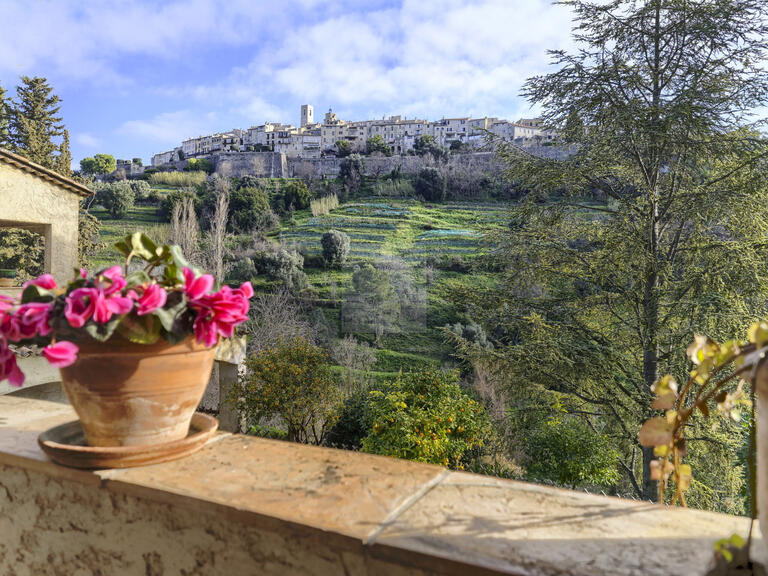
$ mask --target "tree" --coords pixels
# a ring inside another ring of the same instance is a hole
[[[11,134],[10,129],[12,108],[10,99],[7,97],[5,89],[0,85],[0,147],[10,149],[12,146]]]
[[[341,161],[339,176],[347,196],[358,193],[361,187],[365,169],[364,158],[359,154],[352,154]]]
[[[381,135],[377,134],[366,140],[366,154],[370,155],[374,153],[380,153],[386,156],[391,156],[392,152],[390,147],[386,143],[384,139]]]
[[[424,198],[424,200],[432,202],[439,202],[445,199],[447,185],[445,176],[435,167],[426,167],[419,171],[414,188],[417,194]]]
[[[87,175],[94,175],[101,174],[103,175],[110,174],[115,171],[117,166],[115,158],[110,154],[97,154],[93,157],[89,157],[83,158],[80,162],[81,171]]]
[[[465,393],[458,384],[458,377],[455,372],[427,371],[402,374],[379,390],[373,390],[370,394],[370,414],[372,425],[369,433],[362,441],[362,451],[448,466],[454,468],[464,468],[468,463],[468,456],[482,447],[492,431],[483,407]]]
[[[69,177],[72,175],[71,165],[72,161],[70,146],[69,130],[64,130],[61,144],[59,147],[59,152],[54,161],[54,170],[60,174]]]
[[[311,195],[309,189],[303,181],[293,179],[280,189],[273,199],[275,210],[282,213],[287,213],[293,210],[300,210],[309,207]]]
[[[350,238],[346,233],[335,230],[329,230],[323,234],[321,241],[323,258],[328,266],[340,266],[346,261],[350,248]]]
[[[55,169],[58,147],[55,140],[64,135],[64,128],[61,117],[57,115],[60,110],[60,99],[55,94],[45,78],[21,76],[21,85],[17,86],[17,96],[11,117],[11,131],[14,151],[47,168]]]
[[[370,264],[366,263],[355,268],[352,276],[353,290],[344,300],[342,308],[342,328],[345,333],[365,333],[375,335],[377,340],[385,333],[396,330],[401,314],[400,302],[387,270],[375,268]]]
[[[115,219],[120,219],[125,217],[130,209],[134,206],[135,200],[135,195],[129,183],[125,182],[118,182],[108,186],[99,193],[103,207],[107,210],[111,217]]]
[[[567,400],[567,409],[593,425],[602,425],[614,439],[625,483],[641,498],[656,499],[656,488],[651,476],[652,450],[638,446],[638,425],[650,415],[651,388],[661,372],[683,375],[690,369],[677,358],[694,331],[729,337],[766,309],[768,285],[763,271],[768,263],[763,245],[768,229],[766,166],[768,143],[748,126],[748,111],[767,102],[768,78],[761,65],[768,47],[765,3],[760,0],[707,1],[694,3],[663,0],[595,2],[576,0],[566,2],[575,11],[577,53],[553,52],[559,71],[528,80],[524,94],[543,108],[543,125],[564,133],[575,144],[566,160],[540,159],[509,143],[501,149],[510,176],[529,190],[505,234],[498,236],[503,256],[497,263],[509,271],[494,292],[464,294],[475,318],[482,318],[512,376],[511,393],[523,395],[537,387]],[[718,441],[735,450],[741,439],[726,430],[714,443],[708,429],[700,425],[688,453],[704,454]],[[711,484],[700,489],[715,495],[729,491]],[[723,467],[723,460],[712,457],[710,467]],[[596,198],[604,202],[584,204]]]
[[[445,155],[445,149],[439,146],[439,145],[433,136],[429,135],[420,135],[414,142],[414,151],[417,155],[422,156],[429,154],[436,159],[439,159]]]
[[[349,394],[366,388],[368,384],[368,373],[377,359],[375,351],[371,346],[364,342],[358,342],[352,334],[334,342],[331,352],[333,359],[345,368],[345,381],[346,393]]]
[[[352,152],[352,147],[349,141],[345,140],[338,140],[335,144],[337,151],[337,157],[342,158],[349,156]]]
[[[287,440],[301,443],[322,444],[328,431],[336,421],[342,404],[341,393],[331,372],[326,353],[304,338],[296,337],[271,347],[260,350],[246,360],[247,375],[236,388],[233,398],[238,404],[250,425],[279,416],[287,428]]]
[[[208,235],[208,241],[209,269],[220,286],[224,282],[226,245],[228,218],[231,190],[231,180],[217,175],[213,180],[216,201]]]
[[[257,188],[246,186],[240,186],[232,190],[229,199],[229,211],[230,221],[229,226],[231,231],[249,232],[254,230],[258,226],[262,219],[262,214],[270,212],[270,206],[268,196],[266,192]]]

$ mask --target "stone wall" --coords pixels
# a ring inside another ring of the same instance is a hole
[[[224,152],[211,155],[211,159],[216,173],[226,177],[239,177],[247,175],[270,178],[280,178],[288,176],[287,162],[285,154],[272,152]]]
[[[52,274],[60,283],[70,280],[78,261],[78,224],[80,196],[34,174],[9,164],[0,161],[0,226],[18,226],[40,234],[45,238],[45,254],[44,271]]]
[[[35,442],[40,432],[76,418],[69,406],[2,395],[0,409],[0,574],[17,576],[102,575],[303,575],[418,576],[430,574],[463,575],[666,576],[670,574],[705,575],[713,558],[713,543],[734,533],[746,535],[749,519],[588,494],[448,470],[428,464],[239,435],[219,434],[200,451],[183,459],[142,467],[92,472],[61,467],[48,460]],[[753,559],[764,563],[765,549],[758,528],[753,545]]]

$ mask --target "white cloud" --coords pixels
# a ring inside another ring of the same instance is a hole
[[[123,123],[117,130],[118,134],[136,136],[158,145],[170,146],[178,145],[185,139],[218,130],[218,116],[214,111],[201,115],[192,110],[181,110],[179,111],[161,113],[148,120],[131,120]]]
[[[85,132],[81,132],[74,135],[74,141],[81,146],[85,148],[96,148],[102,145],[102,141],[100,138],[96,137],[89,133]]]

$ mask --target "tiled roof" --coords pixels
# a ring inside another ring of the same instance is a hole
[[[24,171],[39,177],[55,184],[71,192],[84,197],[93,195],[93,192],[85,186],[73,180],[31,161],[24,157],[11,152],[0,147],[0,161],[14,166]]]

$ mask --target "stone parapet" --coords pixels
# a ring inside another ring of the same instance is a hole
[[[435,466],[375,456],[222,433],[199,452],[185,459],[141,468],[90,472],[64,468],[51,463],[36,444],[40,431],[75,418],[70,406],[4,395],[0,405],[0,573],[19,575],[89,574],[304,575],[348,575],[495,574],[593,576],[705,574],[712,555],[712,542],[736,532],[746,534],[748,519],[599,496],[447,470]],[[759,532],[754,551],[760,560],[764,554]]]

